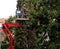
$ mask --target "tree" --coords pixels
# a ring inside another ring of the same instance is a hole
[[[16,41],[16,47],[19,49],[59,49],[60,47],[59,48],[60,44],[60,41],[59,43],[60,39],[59,36],[60,38],[60,20],[59,22],[60,18],[59,15],[60,17],[59,11],[60,13],[60,0],[31,0],[33,1],[27,0],[18,0],[17,8],[22,9],[20,8],[24,5],[22,4],[26,4],[29,8],[28,12],[29,14],[29,16],[27,16],[31,19],[28,21],[24,22],[23,26],[20,28],[18,29],[17,27],[18,30],[16,34],[15,33]]]

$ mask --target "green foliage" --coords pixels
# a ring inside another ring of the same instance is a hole
[[[27,16],[31,19],[28,21],[24,21],[23,26],[19,28],[16,28],[15,32],[16,30],[15,36],[15,40],[16,38],[15,43],[16,49],[60,49],[60,0],[18,0],[17,8],[21,8],[23,6],[24,2],[29,8],[28,13],[29,11],[29,16]]]
[[[10,16],[8,20],[9,23],[11,23],[11,21],[12,21],[16,18],[12,16]]]

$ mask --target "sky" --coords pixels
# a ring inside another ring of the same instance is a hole
[[[16,8],[16,4],[17,4],[16,0],[0,0],[0,18],[9,18],[9,16],[14,16],[15,14]]]

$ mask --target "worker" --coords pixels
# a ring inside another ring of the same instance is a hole
[[[26,17],[27,13],[26,13],[28,9],[29,8],[25,5],[27,4],[24,4],[21,9],[22,16],[23,17],[21,18]]]

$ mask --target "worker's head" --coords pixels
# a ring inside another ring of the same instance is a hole
[[[23,6],[26,6],[26,4],[23,4]]]

